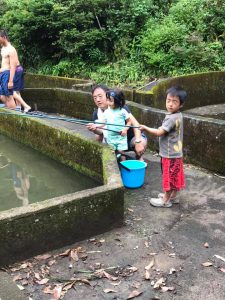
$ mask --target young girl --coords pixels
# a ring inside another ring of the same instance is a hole
[[[107,133],[107,142],[116,152],[116,154],[121,154],[121,160],[124,160],[125,158],[123,155],[124,151],[128,149],[127,140],[127,132],[130,127],[124,127],[124,125],[131,125],[130,115],[123,107],[125,104],[125,100],[123,92],[120,90],[116,89],[114,90],[110,90],[106,92],[108,108],[103,112],[101,120],[96,120],[96,123],[100,122],[105,123],[109,123],[109,125],[106,125]],[[100,125],[99,128],[104,128],[104,125]],[[121,126],[114,126],[119,125]]]
[[[140,129],[148,132],[156,136],[159,136],[159,141],[160,155],[162,159],[161,164],[162,162],[163,179],[162,177],[164,194],[159,194],[157,198],[151,198],[150,202],[153,206],[164,207],[171,207],[173,202],[175,203],[177,192],[178,191],[185,187],[182,157],[183,157],[182,147],[183,143],[183,118],[181,113],[179,110],[183,105],[186,99],[187,95],[183,89],[179,87],[172,87],[167,90],[166,104],[166,108],[168,112],[162,124],[158,129],[150,128],[144,125],[140,125]]]

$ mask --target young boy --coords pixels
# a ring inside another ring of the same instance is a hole
[[[183,143],[183,118],[181,113],[179,110],[183,105],[187,97],[187,93],[180,87],[174,86],[167,90],[166,95],[166,108],[168,112],[162,124],[158,129],[150,128],[144,125],[140,125],[140,130],[143,130],[152,134],[159,137],[159,144],[162,168],[162,182],[164,194],[159,194],[157,198],[150,198],[150,204],[157,207],[171,207],[173,202],[176,203],[176,196],[178,191],[185,187],[182,156],[183,157],[182,147]]]

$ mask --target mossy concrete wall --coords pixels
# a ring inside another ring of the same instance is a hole
[[[28,117],[21,117],[21,114],[8,115],[0,114],[0,133],[4,134],[16,140],[28,145],[53,158],[87,175],[99,180],[103,185],[98,187],[52,199],[48,199],[39,203],[31,204],[27,206],[12,209],[4,212],[0,212],[0,265],[8,264],[55,248],[60,247],[105,231],[111,228],[122,224],[123,220],[124,191],[116,161],[114,156],[108,148],[102,145],[86,139],[77,134],[72,133],[68,130],[63,130],[55,126],[51,126],[42,120],[32,119]],[[0,112],[5,112],[2,108]]]
[[[170,78],[162,81],[157,84],[149,91],[136,91],[133,97],[135,102],[151,106],[156,108],[165,109],[165,98],[166,90],[172,86],[177,85],[182,86],[187,92],[188,98],[185,104],[185,109],[189,109],[202,106],[216,104],[225,103],[225,72],[208,72],[206,73],[192,74],[188,75]]]
[[[37,110],[47,112],[64,114],[65,115],[77,118],[82,119],[90,120],[92,116],[92,111],[94,110],[95,106],[90,93],[88,92],[57,88],[47,88],[43,89],[39,88],[34,88],[32,89],[28,88],[23,91],[22,95],[26,100],[33,108],[37,106]]]
[[[51,76],[41,75],[26,73],[25,76],[26,88],[53,88],[57,87],[69,89],[73,88],[74,85],[79,84],[87,84],[91,81],[82,79],[74,78],[70,78],[55,76]]]

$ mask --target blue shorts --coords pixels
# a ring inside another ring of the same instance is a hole
[[[10,74],[10,70],[6,70],[0,73],[0,95],[7,96],[13,95],[13,91],[22,91],[20,90],[24,89],[24,72],[22,66],[20,66],[20,65],[16,67],[16,69],[13,81],[13,89],[8,89],[8,85]]]
[[[24,89],[24,72],[23,67],[19,65],[19,66],[16,67],[16,70],[13,81],[13,91],[20,91]]]
[[[8,84],[10,75],[10,71],[8,70],[6,70],[0,73],[0,95],[7,96],[13,95],[13,89],[8,89]]]

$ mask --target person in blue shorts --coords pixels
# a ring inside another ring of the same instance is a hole
[[[32,108],[22,99],[20,92],[24,87],[23,72],[23,68],[20,64],[17,53],[16,49],[12,46],[10,42],[7,34],[5,30],[1,29],[0,34],[1,56],[2,60],[1,59],[0,78],[0,91],[1,99],[7,107],[12,108],[16,108],[16,104],[21,105],[26,113]]]

